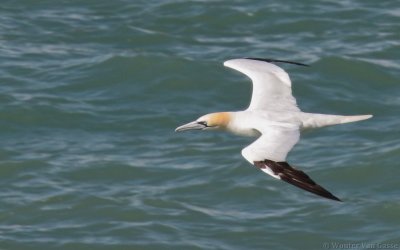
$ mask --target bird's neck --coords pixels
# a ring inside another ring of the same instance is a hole
[[[251,117],[247,117],[250,115],[240,111],[238,112],[226,112],[229,114],[230,118],[229,122],[226,126],[225,129],[229,132],[242,136],[244,136],[255,137],[260,136],[260,132],[253,127],[249,123],[248,121],[251,120]]]

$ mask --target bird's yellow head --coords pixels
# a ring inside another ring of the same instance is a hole
[[[175,129],[176,132],[188,130],[199,130],[218,129],[222,129],[226,128],[230,121],[231,117],[229,113],[227,112],[220,112],[216,113],[213,113],[205,115],[199,118],[195,121],[185,124]]]

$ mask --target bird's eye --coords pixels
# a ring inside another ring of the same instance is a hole
[[[208,127],[207,122],[205,121],[199,121],[198,124],[205,125],[203,126]]]

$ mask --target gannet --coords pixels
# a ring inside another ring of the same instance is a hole
[[[301,63],[280,60],[257,58],[244,58],[225,61],[224,66],[234,69],[248,76],[252,81],[253,86],[251,102],[246,110],[233,112],[220,112],[207,114],[190,123],[177,127],[175,131],[200,130],[214,130],[218,129],[227,131],[237,135],[257,137],[255,141],[241,151],[243,157],[249,162],[274,178],[279,179],[312,193],[332,200],[341,201],[340,199],[315,182],[304,172],[289,165],[286,161],[287,154],[299,140],[301,132],[305,130],[364,120],[372,117],[372,115],[361,115],[349,116],[307,113],[300,110],[292,94],[290,77],[284,70],[273,63],[288,63],[309,66]]]

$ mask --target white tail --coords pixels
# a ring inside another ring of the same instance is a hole
[[[359,115],[351,116],[333,115],[321,114],[303,113],[302,122],[303,123],[302,127],[303,129],[314,128],[324,127],[327,126],[340,124],[353,122],[360,121],[368,119],[372,117],[372,115]]]

